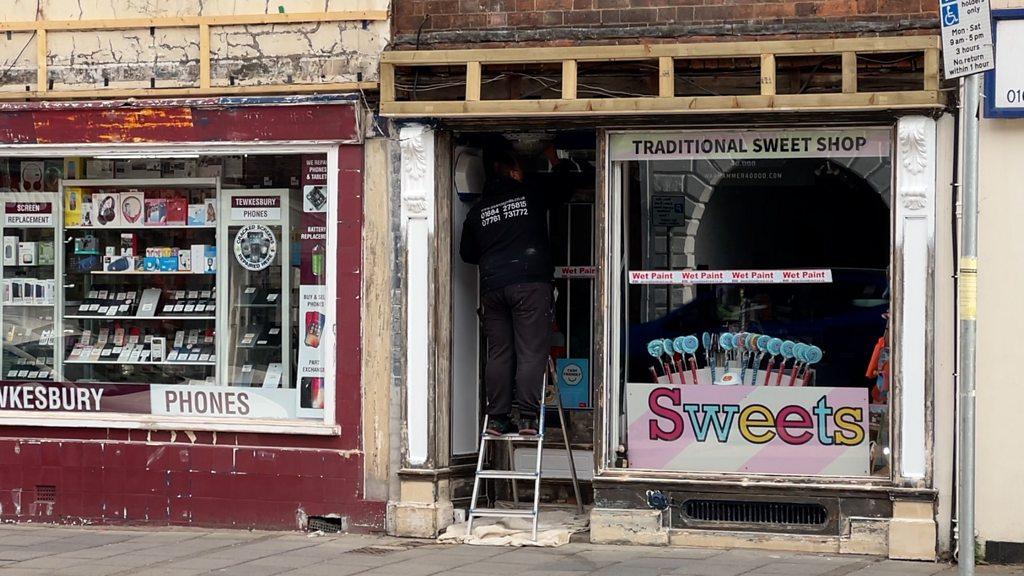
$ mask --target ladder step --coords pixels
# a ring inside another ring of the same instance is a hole
[[[523,517],[530,518],[534,517],[534,513],[532,510],[520,509],[506,509],[484,508],[478,508],[470,510],[469,516],[482,517]]]
[[[538,475],[536,472],[522,472],[503,470],[481,470],[476,473],[479,478],[504,479],[536,479]]]
[[[500,436],[494,436],[486,434],[482,434],[482,441],[496,441],[529,442],[535,442],[540,443],[543,439],[543,435],[524,436],[516,434],[508,434]]]

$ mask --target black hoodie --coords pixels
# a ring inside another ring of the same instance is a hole
[[[549,193],[534,191],[512,178],[497,177],[489,180],[485,185],[482,199],[467,213],[460,244],[460,255],[465,262],[479,265],[481,289],[484,293],[518,283],[553,281],[553,268],[547,229],[547,210],[572,191],[564,189]]]

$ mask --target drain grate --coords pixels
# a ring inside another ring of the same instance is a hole
[[[734,501],[697,499],[685,501],[682,512],[689,519],[706,522],[816,526],[824,525],[828,517],[827,510],[819,504],[808,503]]]
[[[351,550],[349,553],[354,554],[360,554],[374,556],[380,556],[396,552],[404,551],[434,543],[431,541],[411,541],[400,543],[402,544],[369,546]]]
[[[35,501],[43,503],[56,503],[56,486],[50,485],[37,485],[35,488]]]

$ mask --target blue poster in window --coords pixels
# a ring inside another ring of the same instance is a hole
[[[591,391],[589,369],[589,359],[557,359],[556,363],[557,381],[564,409],[586,409],[591,407]]]

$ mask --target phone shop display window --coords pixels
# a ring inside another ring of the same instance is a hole
[[[0,319],[4,349],[0,358],[0,410],[142,414],[170,418],[323,420],[327,387],[331,385],[327,246],[329,200],[326,155],[241,154],[235,155],[172,157],[128,157],[0,158],[0,199],[3,203],[3,265]]]
[[[628,448],[618,462],[625,467],[690,472],[852,477],[890,475],[890,366],[891,128],[871,128],[686,131],[612,134],[609,141],[619,194],[613,203],[616,232],[618,331],[621,381],[619,441]]]

